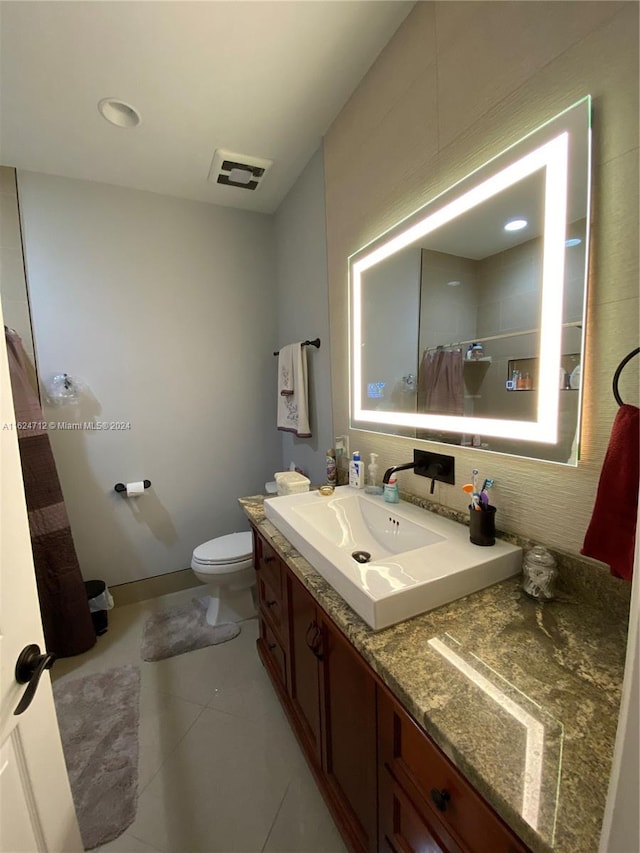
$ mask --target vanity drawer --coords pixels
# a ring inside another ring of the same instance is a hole
[[[283,687],[286,687],[286,658],[285,653],[277,637],[267,622],[262,614],[259,619],[260,633],[260,642],[265,653],[269,659],[275,672]]]
[[[255,567],[259,577],[263,578],[265,582],[269,585],[279,600],[282,596],[282,575],[281,562],[274,549],[259,535],[257,538],[257,549]]]
[[[378,687],[379,775],[388,773],[429,825],[434,818],[446,828],[463,850],[471,850],[475,853],[524,853],[527,849],[506,826],[491,808],[470,785],[441,751],[384,688]],[[389,797],[381,784],[380,797]],[[380,803],[381,812],[390,805]]]
[[[383,853],[442,853],[462,853],[462,849],[458,846],[444,827],[436,818],[431,818],[428,823],[423,816],[387,769],[383,768],[380,772],[379,787],[379,850]]]
[[[272,630],[276,633],[281,644],[284,645],[285,631],[285,609],[283,600],[279,592],[268,583],[265,575],[259,572],[257,578],[259,602],[261,611],[269,623]]]

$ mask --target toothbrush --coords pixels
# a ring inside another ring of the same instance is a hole
[[[473,468],[472,473],[472,485],[473,489],[472,496],[472,505],[475,510],[481,510],[481,496],[477,489],[477,485],[478,469]]]
[[[494,479],[486,478],[481,489],[480,498],[483,505],[489,505],[489,500],[487,491],[494,483]]]
[[[463,492],[469,495],[470,503],[470,507],[476,510],[480,510],[481,508],[479,501],[479,495],[473,491],[474,487],[472,483],[466,484],[462,487]]]

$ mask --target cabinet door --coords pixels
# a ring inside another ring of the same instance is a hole
[[[320,761],[320,702],[318,664],[321,638],[315,601],[307,591],[288,571],[286,578],[288,604],[290,675],[289,694],[293,708],[299,723],[302,735],[306,740],[309,751]]]
[[[375,684],[372,674],[362,659],[340,632],[328,620],[322,619],[323,639],[321,673],[323,738],[323,766],[327,781],[337,800],[343,803],[349,833],[354,843],[354,849],[365,851],[377,851],[376,801],[376,713]]]

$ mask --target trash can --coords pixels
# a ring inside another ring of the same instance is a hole
[[[104,581],[98,580],[91,580],[84,583],[86,589],[89,607],[96,635],[99,636],[107,632],[108,628],[108,616],[107,611],[113,608],[114,604],[112,596],[108,590]]]

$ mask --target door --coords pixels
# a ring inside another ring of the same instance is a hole
[[[7,361],[6,346],[0,345],[0,849],[1,853],[72,853],[83,850],[67,775],[54,706],[49,674],[45,670],[30,706],[18,717],[14,712],[29,685],[16,683],[15,668],[21,650],[35,643],[44,652],[44,642],[38,603]]]
[[[318,668],[320,632],[315,601],[305,588],[287,572],[286,577],[288,597],[290,636],[290,680],[289,691],[291,702],[305,737],[309,751],[321,762],[320,745],[320,701]]]
[[[375,683],[371,673],[360,656],[338,630],[327,620],[322,619],[321,674],[323,753],[323,765],[327,780],[336,796],[343,804],[349,818],[351,833],[360,850],[377,851],[376,710]]]

